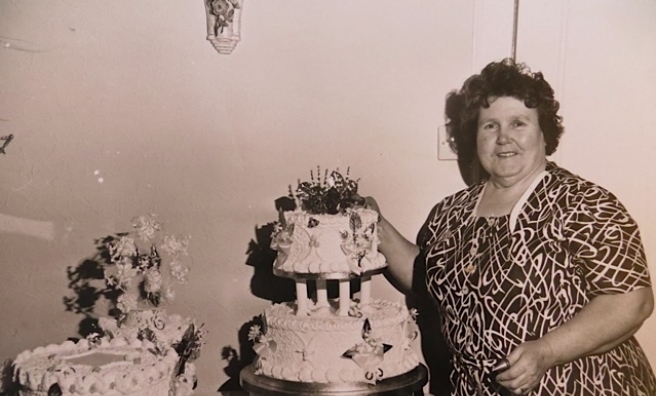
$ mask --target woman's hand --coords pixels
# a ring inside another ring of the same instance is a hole
[[[397,289],[403,293],[412,293],[414,264],[419,252],[419,247],[415,244],[411,242],[398,232],[394,226],[382,216],[380,208],[376,200],[372,196],[362,197],[356,194],[352,197],[356,205],[376,211],[378,215],[377,233],[378,237],[378,250],[384,255],[388,265],[386,275],[393,279],[392,283]]]
[[[363,207],[373,210],[377,212],[379,216],[379,218],[382,217],[381,211],[377,202],[373,197],[369,196],[363,198],[365,202]]]
[[[378,203],[372,196],[362,197],[356,193],[352,198],[357,204],[362,206],[365,208],[373,210],[377,212],[379,216],[379,220],[382,219],[382,216]]]
[[[522,343],[512,351],[506,358],[510,366],[496,376],[496,381],[516,395],[524,395],[528,394],[539,385],[540,380],[547,370],[554,365],[554,360],[551,348],[547,342],[543,340],[536,340]]]

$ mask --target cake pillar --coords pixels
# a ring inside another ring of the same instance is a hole
[[[317,302],[316,306],[319,308],[329,307],[330,305],[328,301],[327,286],[327,281],[324,279],[319,279],[316,281],[317,295]]]
[[[371,289],[371,275],[366,275],[361,278],[361,279],[360,302],[361,306],[365,306],[369,304],[370,303]]]
[[[307,283],[305,279],[295,279],[296,288],[297,304],[297,308],[296,315],[300,316],[307,315],[308,311],[308,302],[307,287]]]
[[[339,279],[339,316],[347,316],[350,308],[350,284],[349,279]]]

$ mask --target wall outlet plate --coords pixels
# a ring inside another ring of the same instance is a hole
[[[446,126],[440,125],[438,128],[438,134],[437,144],[438,160],[457,160],[457,155],[451,148],[448,139],[448,135],[446,130]]]

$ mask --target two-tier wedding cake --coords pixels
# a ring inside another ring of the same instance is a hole
[[[378,252],[377,212],[358,205],[356,197],[358,182],[334,171],[324,176],[311,174],[311,181],[301,183],[289,194],[296,202],[295,210],[282,213],[272,238],[272,248],[278,252],[273,267],[274,274],[295,279],[297,299],[293,302],[275,304],[267,308],[262,315],[262,325],[252,326],[249,336],[256,352],[255,374],[277,379],[307,383],[372,383],[406,373],[419,366],[419,359],[409,344],[418,335],[414,315],[404,304],[371,298],[371,276],[383,271],[386,266],[385,257]],[[338,283],[339,297],[328,298],[328,286],[330,282]],[[316,282],[316,295],[308,295],[308,282]],[[351,285],[353,280],[360,280],[359,293],[352,293]]]

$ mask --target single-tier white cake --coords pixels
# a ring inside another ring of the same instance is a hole
[[[76,395],[83,396],[168,396],[171,383],[179,358],[173,349],[155,352],[155,346],[147,341],[133,340],[129,345],[124,338],[116,338],[110,341],[106,339],[99,339],[97,344],[83,339],[77,342],[67,341],[61,344],[54,344],[20,353],[14,361],[15,380],[20,386],[20,396]]]

